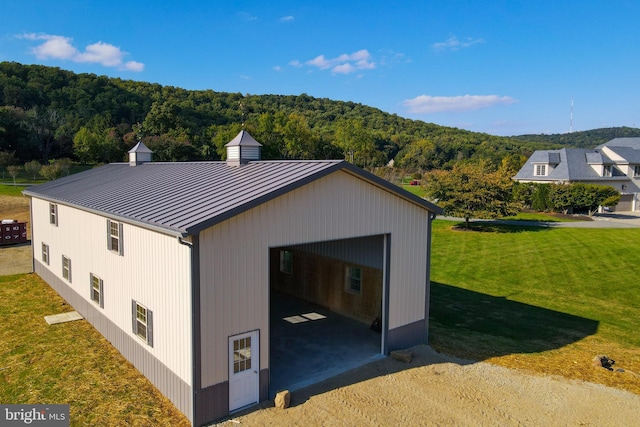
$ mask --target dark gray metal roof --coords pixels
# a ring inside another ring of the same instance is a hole
[[[627,137],[623,138],[615,138],[611,140],[596,147],[596,149],[600,149],[605,146],[610,147],[626,147],[638,149],[640,150],[640,137]]]
[[[441,213],[440,208],[374,175],[343,161],[254,161],[242,166],[230,166],[222,162],[146,163],[135,166],[123,163],[114,163],[86,171],[30,188],[24,191],[25,195],[69,205],[127,222],[131,222],[174,235],[193,235],[204,229],[338,170],[343,170],[397,195],[432,212]]]
[[[614,167],[612,177],[601,177],[589,164],[600,164],[611,165],[615,163],[604,154],[596,150],[576,148],[567,148],[558,150],[539,150],[533,153],[526,163],[514,177],[515,180],[545,181],[555,182],[578,181],[592,181],[596,180],[603,181],[617,180],[624,179],[625,175]],[[550,170],[548,176],[540,176],[534,175],[534,164],[539,164],[544,163],[555,164],[554,168]],[[559,162],[550,162],[549,160],[554,157],[559,156]]]
[[[241,130],[230,142],[225,145],[225,147],[234,146],[255,146],[259,147],[263,146],[257,141],[245,130]]]

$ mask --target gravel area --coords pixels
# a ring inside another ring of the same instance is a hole
[[[640,396],[627,392],[595,384],[556,377],[534,375],[481,362],[475,363],[452,358],[438,353],[427,346],[413,347],[414,359],[409,364],[386,358],[301,390],[293,392],[291,406],[287,409],[275,409],[272,403],[266,403],[257,408],[252,408],[216,425],[285,426],[422,426],[548,426],[552,425],[613,426],[636,426],[640,417]]]

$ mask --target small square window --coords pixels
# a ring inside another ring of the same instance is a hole
[[[43,243],[42,244],[42,262],[49,266],[50,262],[49,251],[49,247],[47,244]]]
[[[634,165],[634,175],[632,176],[636,177],[640,177],[640,165],[636,165],[635,167]]]
[[[293,258],[292,256],[292,252],[287,250],[281,250],[280,253],[280,271],[284,273],[291,274],[292,274],[292,262]]]
[[[98,304],[102,308],[104,307],[103,294],[103,282],[101,278],[91,273],[90,276],[90,294],[91,300]]]
[[[238,340],[234,340],[234,348],[233,352],[234,362],[234,374],[247,370],[251,369],[251,337],[247,337]]]
[[[71,259],[64,255],[62,255],[62,274],[65,279],[70,282],[72,281],[71,277]]]
[[[546,176],[546,166],[548,165],[542,164],[537,164],[539,165],[535,165],[535,176]]]
[[[123,256],[122,232],[123,228],[122,223],[120,223],[115,221],[107,220],[107,237],[108,249]]]
[[[57,205],[52,203],[49,204],[49,208],[50,224],[57,226],[58,224],[58,218]]]
[[[132,311],[133,333],[143,340],[149,345],[153,347],[153,333],[152,335],[153,316],[152,312],[144,306],[132,299]]]
[[[362,270],[359,268],[351,266],[347,268],[347,279],[346,288],[348,292],[353,293],[360,294],[362,285]]]
[[[606,177],[611,177],[612,175],[612,165],[604,165],[603,170],[603,176]]]

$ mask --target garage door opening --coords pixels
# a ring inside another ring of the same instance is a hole
[[[384,258],[386,254],[383,248],[385,240],[384,236],[369,237],[276,248],[270,249],[270,396],[283,389],[293,390],[301,388],[382,357],[384,329]]]

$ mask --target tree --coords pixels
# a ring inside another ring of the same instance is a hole
[[[62,169],[59,163],[54,162],[50,164],[45,165],[41,168],[40,173],[44,178],[50,181],[56,179],[60,177],[62,173]]]
[[[559,210],[566,214],[571,210],[586,210],[589,216],[591,216],[596,213],[600,206],[611,206],[617,204],[621,196],[614,187],[594,184],[572,183],[570,184],[557,184],[552,186],[549,196],[551,205],[557,210]]]
[[[482,161],[477,163],[457,163],[451,171],[438,170],[428,173],[424,186],[428,197],[433,200],[449,215],[464,218],[467,229],[470,218],[492,219],[516,214],[520,209],[520,204],[512,200],[512,188],[513,182],[504,169],[491,170],[487,162]]]
[[[24,168],[27,173],[33,176],[33,180],[35,181],[37,176],[40,171],[42,167],[41,163],[37,160],[33,160],[24,164]]]
[[[11,165],[7,167],[7,170],[9,174],[13,179],[13,183],[15,187],[16,184],[16,178],[22,169],[22,167],[15,165]]]
[[[16,160],[14,152],[2,151],[0,151],[0,168],[2,168],[2,179],[6,178],[5,177],[5,171],[7,167],[15,163]]]

